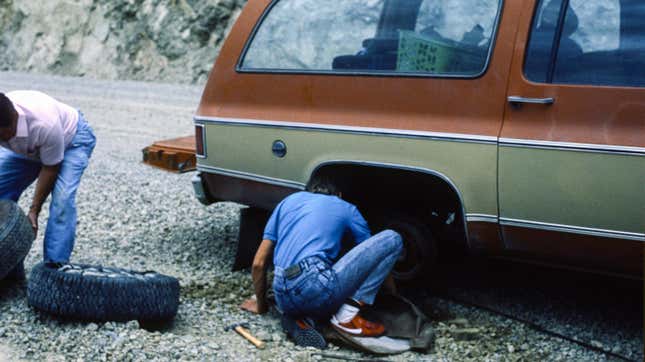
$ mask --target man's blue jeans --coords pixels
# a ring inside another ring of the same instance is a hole
[[[50,213],[44,237],[44,261],[49,262],[68,262],[74,245],[77,220],[77,215],[75,199],[82,175],[87,166],[96,143],[96,139],[92,130],[80,112],[76,134],[72,141],[65,150],[64,159],[61,164],[58,176],[51,194]],[[41,163],[24,157],[0,146],[0,199],[10,199],[17,202],[24,190],[37,178],[41,168]]]
[[[289,277],[283,269],[276,267],[274,277],[273,286],[277,305],[282,312],[293,317],[303,317],[326,318],[337,311],[344,302],[349,298],[372,305],[381,285],[392,269],[402,250],[402,241],[400,235],[391,230],[385,230],[364,241],[352,249],[332,266],[321,258],[315,257],[306,258],[298,264],[301,271],[300,275]]]

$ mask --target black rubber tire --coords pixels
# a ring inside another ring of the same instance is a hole
[[[398,214],[385,218],[382,229],[390,229],[396,231],[401,235],[404,247],[400,257],[392,271],[393,277],[397,280],[407,282],[420,281],[436,263],[437,257],[437,246],[429,227],[424,223],[412,216]]]
[[[179,284],[178,279],[153,272],[135,272],[123,269],[77,264],[71,264],[65,268],[79,268],[82,272],[66,272],[41,262],[32,269],[28,284],[28,301],[30,306],[50,314],[76,320],[95,321],[123,321],[137,320],[149,322],[166,321],[172,319],[177,313],[179,302]],[[87,274],[96,269],[100,273]],[[109,275],[97,275],[102,273],[112,273]]]
[[[10,200],[0,200],[0,280],[4,279],[16,266],[18,266],[28,253],[33,243],[35,236],[29,220],[16,203]]]
[[[24,260],[23,262],[19,262],[17,266],[12,269],[4,278],[4,280],[13,281],[22,281],[26,280],[26,275],[24,265]]]

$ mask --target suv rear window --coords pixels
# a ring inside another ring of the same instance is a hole
[[[542,0],[538,5],[534,20],[525,63],[525,74],[528,79],[538,82],[573,84],[631,86],[645,86],[645,2],[641,0]]]
[[[487,64],[500,12],[500,0],[275,0],[264,16],[247,46],[238,70],[243,71],[269,71],[329,73],[403,74],[474,77],[483,73]]]

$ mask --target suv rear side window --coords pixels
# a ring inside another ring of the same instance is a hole
[[[484,72],[489,56],[499,16],[501,0],[276,0],[257,29],[242,59],[239,71],[283,71],[287,72],[397,74],[456,76],[474,77]]]
[[[632,86],[645,86],[645,2],[641,0],[542,0],[538,6],[526,56],[525,67],[525,74],[528,79],[538,82],[570,84]]]

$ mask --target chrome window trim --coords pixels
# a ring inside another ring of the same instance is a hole
[[[454,141],[461,142],[491,144],[493,145],[497,143],[497,137],[493,136],[475,135],[409,130],[354,126],[333,125],[309,123],[248,119],[195,116],[195,122],[201,122],[227,125],[250,126],[302,130],[324,131],[331,132],[383,136],[391,136],[409,138],[415,138]]]
[[[273,185],[286,187],[301,190],[305,190],[305,184],[298,182],[282,179],[265,176],[246,172],[233,170],[222,168],[203,165],[198,165],[197,168],[198,171],[217,174],[239,178],[253,181],[257,181]]]
[[[643,85],[623,84],[619,84],[612,81],[611,83],[594,83],[591,81],[586,81],[568,82],[560,80],[554,80],[554,72],[555,68],[558,64],[558,55],[560,51],[560,43],[566,21],[570,0],[562,0],[561,7],[558,11],[558,22],[557,26],[554,30],[554,36],[551,42],[551,52],[545,75],[546,80],[536,80],[527,74],[526,65],[529,51],[531,48],[533,37],[537,32],[534,27],[540,15],[539,10],[542,5],[546,2],[542,0],[536,0],[531,23],[528,37],[525,43],[525,49],[523,55],[522,75],[528,80],[537,84],[548,85],[556,85],[584,87],[588,86],[593,87],[630,88],[643,88]]]
[[[305,75],[321,75],[344,76],[365,76],[388,77],[438,78],[457,79],[476,79],[482,77],[487,71],[491,62],[493,52],[496,46],[497,37],[500,26],[505,0],[498,0],[498,8],[494,23],[495,27],[492,32],[490,45],[484,65],[480,73],[472,75],[446,74],[436,74],[409,72],[357,71],[352,71],[342,72],[331,70],[289,70],[283,69],[243,68],[243,63],[246,57],[248,51],[264,21],[278,2],[284,0],[273,0],[265,9],[253,29],[245,44],[236,64],[235,70],[239,73],[260,74],[282,74]]]
[[[526,220],[500,217],[500,224],[504,226],[512,226],[551,231],[563,232],[595,236],[603,237],[624,239],[640,241],[645,241],[645,233],[639,233],[613,230],[585,227],[551,223]]]
[[[207,151],[206,132],[206,128],[204,124],[195,122],[195,127],[201,127],[202,129],[202,142],[203,154],[201,155],[197,153],[197,148],[195,148],[195,154],[196,158],[201,159],[206,159],[208,154]]]
[[[483,214],[474,213],[470,213],[466,215],[466,220],[469,222],[486,222],[493,223],[497,224],[499,222],[499,218],[497,215]]]
[[[499,141],[500,147],[540,148],[541,149],[556,149],[569,151],[590,152],[614,154],[619,154],[639,156],[645,156],[645,147],[594,144],[569,142],[547,141],[509,138],[500,138]]]

